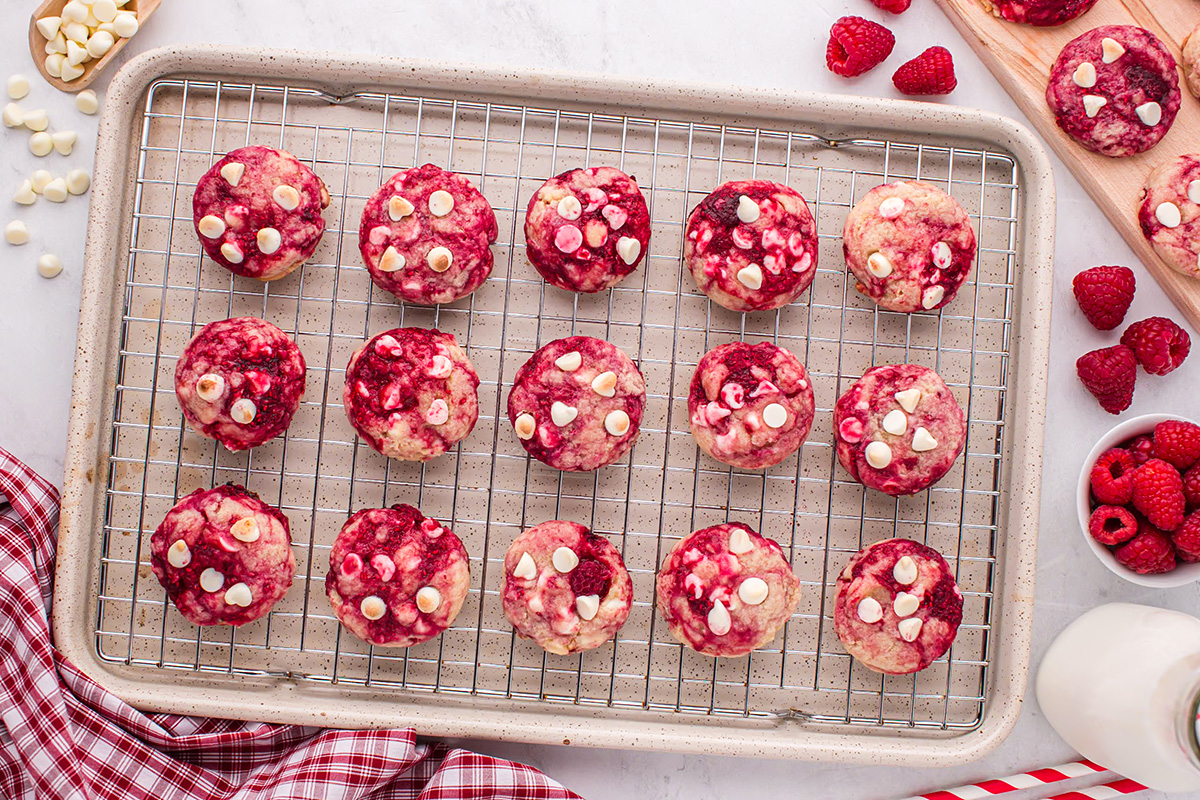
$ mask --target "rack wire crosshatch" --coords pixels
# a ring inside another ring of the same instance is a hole
[[[663,712],[760,724],[792,719],[830,728],[897,727],[934,735],[973,730],[982,723],[992,656],[1006,398],[1012,353],[1021,169],[1009,152],[979,146],[872,139],[832,140],[802,131],[380,92],[337,98],[318,90],[263,83],[168,78],[151,84],[142,117],[103,518],[95,649],[101,660],[142,670],[279,677],[304,685],[441,695],[448,702],[528,702],[607,709],[628,717]],[[338,626],[323,594],[330,544],[351,511],[406,501],[450,525],[471,554],[472,590],[454,626],[433,641],[400,652],[368,647]],[[226,481],[243,483],[288,514],[298,563],[294,586],[266,618],[240,629],[195,628],[178,615],[149,571],[149,535],[179,496]],[[471,178],[493,205],[500,225],[495,272],[473,296],[440,308],[407,307],[373,286],[357,252],[358,217],[367,198],[394,170],[431,161]],[[801,606],[773,643],[746,658],[714,660],[686,650],[671,638],[654,609],[654,571],[672,545],[689,531],[728,519],[741,520],[781,543],[803,585]],[[516,368],[542,343],[573,333],[608,339],[632,356],[646,376],[648,401],[640,438],[627,458],[594,474],[563,474],[528,458],[505,420],[503,403]],[[363,339],[397,325],[434,326],[458,336],[480,375],[480,419],[462,446],[426,464],[390,462],[356,439],[341,409],[342,370]],[[683,226],[690,208],[722,181],[752,177],[778,180],[802,192],[816,216],[821,250],[814,286],[793,304],[770,313],[739,315],[707,302],[680,266]],[[225,151],[251,143],[283,147],[314,168],[332,194],[324,239],[310,262],[287,279],[265,284],[235,277],[203,257],[192,227],[191,192],[197,178]],[[950,192],[966,209],[979,236],[977,268],[956,299],[939,313],[891,314],[857,295],[841,257],[841,230],[848,208],[876,183],[920,177]],[[860,546],[895,534],[925,542],[947,556],[965,596],[964,622],[950,653],[916,676],[880,676],[850,661],[832,631],[832,591],[839,570]],[[514,636],[499,607],[499,571],[507,545],[525,527],[550,518],[574,519],[607,536],[621,551],[634,582],[634,609],[614,642],[579,656],[555,657]],[[870,365],[903,362],[924,363],[942,374],[968,415],[968,444],[951,473],[927,492],[898,500],[865,490],[838,467],[831,443],[832,403]],[[262,316],[295,337],[309,365],[306,397],[287,435],[247,453],[230,454],[186,428],[173,396],[174,359],[193,334],[209,321],[239,315]],[[818,403],[812,433],[799,454],[764,472],[730,469],[700,454],[689,432],[685,400],[692,370],[705,350],[738,338],[772,341],[795,352],[808,368]],[[653,230],[646,260],[622,285],[598,295],[574,295],[545,285],[523,256],[524,205],[545,178],[567,169],[605,163],[637,177],[650,205]]]

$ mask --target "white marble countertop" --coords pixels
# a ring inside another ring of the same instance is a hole
[[[1022,118],[1018,110],[930,0],[917,0],[902,17],[891,17],[862,0],[761,0],[753,4],[691,0],[577,2],[408,0],[404,4],[217,0],[200,3],[167,1],[121,56],[164,44],[194,42],[279,46],[445,59],[791,89],[896,96],[889,77],[896,65],[934,43],[953,50],[960,85],[947,101]],[[1198,612],[1195,587],[1158,593],[1121,582],[1087,553],[1077,528],[1071,497],[1082,460],[1093,442],[1115,422],[1085,392],[1074,376],[1074,358],[1113,341],[1086,324],[1071,298],[1070,279],[1079,269],[1100,264],[1128,264],[1138,270],[1139,288],[1129,320],[1157,314],[1177,316],[1169,302],[1067,171],[1056,163],[1058,213],[1055,294],[1033,656],[1035,666],[1052,637],[1081,611],[1102,602],[1125,599]],[[21,217],[30,227],[33,241],[20,249],[0,244],[0,443],[54,481],[61,481],[87,204],[83,198],[22,209],[6,198],[38,165],[20,132],[0,131],[0,186],[4,220]],[[981,762],[942,770],[844,766],[471,742],[478,749],[532,763],[589,798],[777,797],[888,798],[1070,760],[1071,750],[1050,730],[1031,697],[1010,739]],[[826,72],[823,57],[828,27],[847,12],[886,22],[898,35],[896,53],[886,66],[849,82]],[[72,100],[37,80],[27,107],[46,107],[56,127],[75,127],[81,136],[72,157],[51,156],[54,170],[90,165],[97,121],[76,113]],[[1195,356],[1185,369],[1164,379],[1142,379],[1130,414],[1158,411],[1194,415]],[[26,22],[33,0],[0,0],[0,10],[10,21],[0,36],[0,78],[17,71],[35,76],[26,51]],[[38,254],[50,248],[63,259],[67,270],[53,282],[41,279],[33,268]]]

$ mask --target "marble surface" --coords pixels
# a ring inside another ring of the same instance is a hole
[[[404,55],[731,84],[891,96],[890,72],[902,60],[935,43],[950,47],[956,57],[959,88],[946,101],[1020,117],[1015,107],[930,0],[918,0],[902,18],[890,17],[862,0],[761,0],[753,5],[695,0],[609,0],[585,4],[508,0],[449,3],[442,0],[410,0],[402,4],[221,0],[168,2],[121,56],[168,43],[199,42],[283,46],[385,55]],[[1120,581],[1088,554],[1080,538],[1070,498],[1085,452],[1115,420],[1100,410],[1075,379],[1072,361],[1081,353],[1113,342],[1086,324],[1071,298],[1070,280],[1077,270],[1098,264],[1128,264],[1138,269],[1139,291],[1129,319],[1174,312],[1165,297],[1066,170],[1056,164],[1058,211],[1055,298],[1034,638],[1034,665],[1056,632],[1085,608],[1116,599],[1198,611],[1194,587],[1156,593]],[[470,746],[537,765],[589,798],[774,797],[784,793],[797,797],[888,798],[1068,760],[1073,753],[1048,727],[1031,695],[1012,737],[981,762],[940,770],[861,767],[472,742]],[[65,204],[20,208],[3,199],[4,217],[25,219],[34,239],[22,248],[0,245],[0,443],[56,482],[62,476],[87,200],[73,197]],[[76,128],[80,137],[73,156],[35,160],[22,133],[0,130],[0,187],[7,196],[39,165],[60,172],[90,165],[96,121],[75,112],[72,100],[37,81],[26,107],[46,107],[56,128]],[[898,35],[897,53],[887,66],[857,80],[845,81],[826,72],[822,63],[827,29],[846,12],[886,21]],[[1142,379],[1130,414],[1153,412],[1194,413],[1196,355],[1183,371],[1163,379]],[[18,71],[34,75],[26,50],[25,21],[33,6],[32,0],[0,0],[0,13],[10,21],[0,36],[0,77]],[[60,278],[46,282],[33,269],[39,253],[54,250],[67,266]]]

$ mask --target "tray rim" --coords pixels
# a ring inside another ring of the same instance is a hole
[[[1004,740],[1018,719],[1028,679],[1048,360],[1055,203],[1053,177],[1047,153],[1031,131],[1012,119],[974,109],[906,101],[523,69],[515,70],[448,62],[211,45],[191,45],[151,50],[129,61],[112,79],[101,116],[88,227],[52,615],[55,646],[93,680],[142,710],[352,728],[415,726],[425,735],[760,757],[932,766],[958,764],[980,758]],[[311,698],[339,690],[274,679],[268,685],[238,678],[180,680],[182,672],[155,681],[97,658],[89,616],[95,598],[99,538],[94,535],[106,481],[105,422],[124,281],[119,270],[129,233],[123,203],[137,137],[128,135],[139,118],[146,90],[156,80],[178,74],[243,81],[278,81],[342,93],[400,87],[466,94],[583,104],[611,103],[630,113],[651,109],[687,115],[786,120],[800,118],[828,129],[888,128],[919,136],[951,136],[997,143],[1015,156],[1022,173],[1022,234],[1017,242],[1020,291],[1015,292],[1010,363],[1009,461],[1002,478],[1008,489],[1001,516],[1005,539],[999,560],[988,701],[976,729],[949,736],[905,737],[903,729],[839,731],[794,727],[783,736],[780,727],[701,724],[685,715],[669,721],[628,719],[598,709],[562,714],[552,705],[520,704],[498,708],[437,705],[435,695],[397,698],[395,693],[341,692],[336,708],[315,708]],[[320,62],[323,80],[308,78],[304,66]]]

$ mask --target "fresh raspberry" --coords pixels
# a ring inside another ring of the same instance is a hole
[[[1090,478],[1092,493],[1100,503],[1111,505],[1126,505],[1131,502],[1133,489],[1133,473],[1138,466],[1130,452],[1119,448],[1113,448],[1100,455],[1092,468]]]
[[[1131,406],[1136,378],[1137,361],[1132,350],[1123,344],[1112,347],[1095,350],[1080,357],[1076,362],[1077,372],[1083,384],[1097,399],[1104,410],[1113,414],[1118,414]]]
[[[915,58],[901,65],[892,76],[893,83],[900,92],[907,95],[934,95],[951,93],[957,85],[951,53],[944,47],[936,46],[927,49]]]
[[[905,11],[910,7],[912,0],[871,0],[872,3],[879,8],[894,14],[899,14]]]
[[[1121,266],[1099,266],[1079,272],[1073,280],[1073,291],[1081,310],[1090,323],[1099,330],[1113,330],[1122,322],[1131,304],[1135,291],[1135,276],[1131,269]]]
[[[831,28],[826,51],[827,69],[841,76],[852,77],[862,75],[884,61],[891,53],[895,43],[895,38],[891,31],[879,24],[861,17],[847,16],[837,20]]]
[[[1147,526],[1131,540],[1114,551],[1114,555],[1118,562],[1127,568],[1140,574],[1154,574],[1168,572],[1177,567],[1174,547],[1170,538],[1163,532]]]
[[[1132,539],[1138,532],[1138,521],[1129,510],[1120,506],[1110,505],[1103,505],[1093,510],[1089,523],[1089,531],[1096,540],[1106,545],[1116,545]]]
[[[1190,336],[1174,322],[1164,317],[1152,317],[1131,324],[1121,336],[1121,344],[1130,347],[1134,352],[1138,362],[1148,374],[1164,375],[1169,373],[1180,366],[1186,358],[1190,350]]]
[[[1168,462],[1181,471],[1187,470],[1200,459],[1200,426],[1181,420],[1168,420],[1159,423],[1154,429],[1152,456]]]
[[[1200,464],[1196,464],[1183,474],[1183,481],[1185,498],[1189,508],[1193,508],[1200,507]]]
[[[1132,502],[1135,508],[1147,518],[1151,525],[1164,531],[1173,531],[1182,523],[1186,504],[1183,492],[1183,480],[1178,470],[1166,461],[1152,458],[1134,472]]]
[[[607,593],[612,581],[612,570],[604,563],[596,559],[584,558],[569,575],[569,584],[577,596],[597,595],[603,598]]]
[[[1145,463],[1152,457],[1153,441],[1149,435],[1140,435],[1120,446],[1126,449],[1132,455],[1136,464],[1140,466]]]
[[[1187,562],[1200,562],[1200,512],[1194,511],[1185,518],[1181,526],[1171,536],[1179,558]]]

